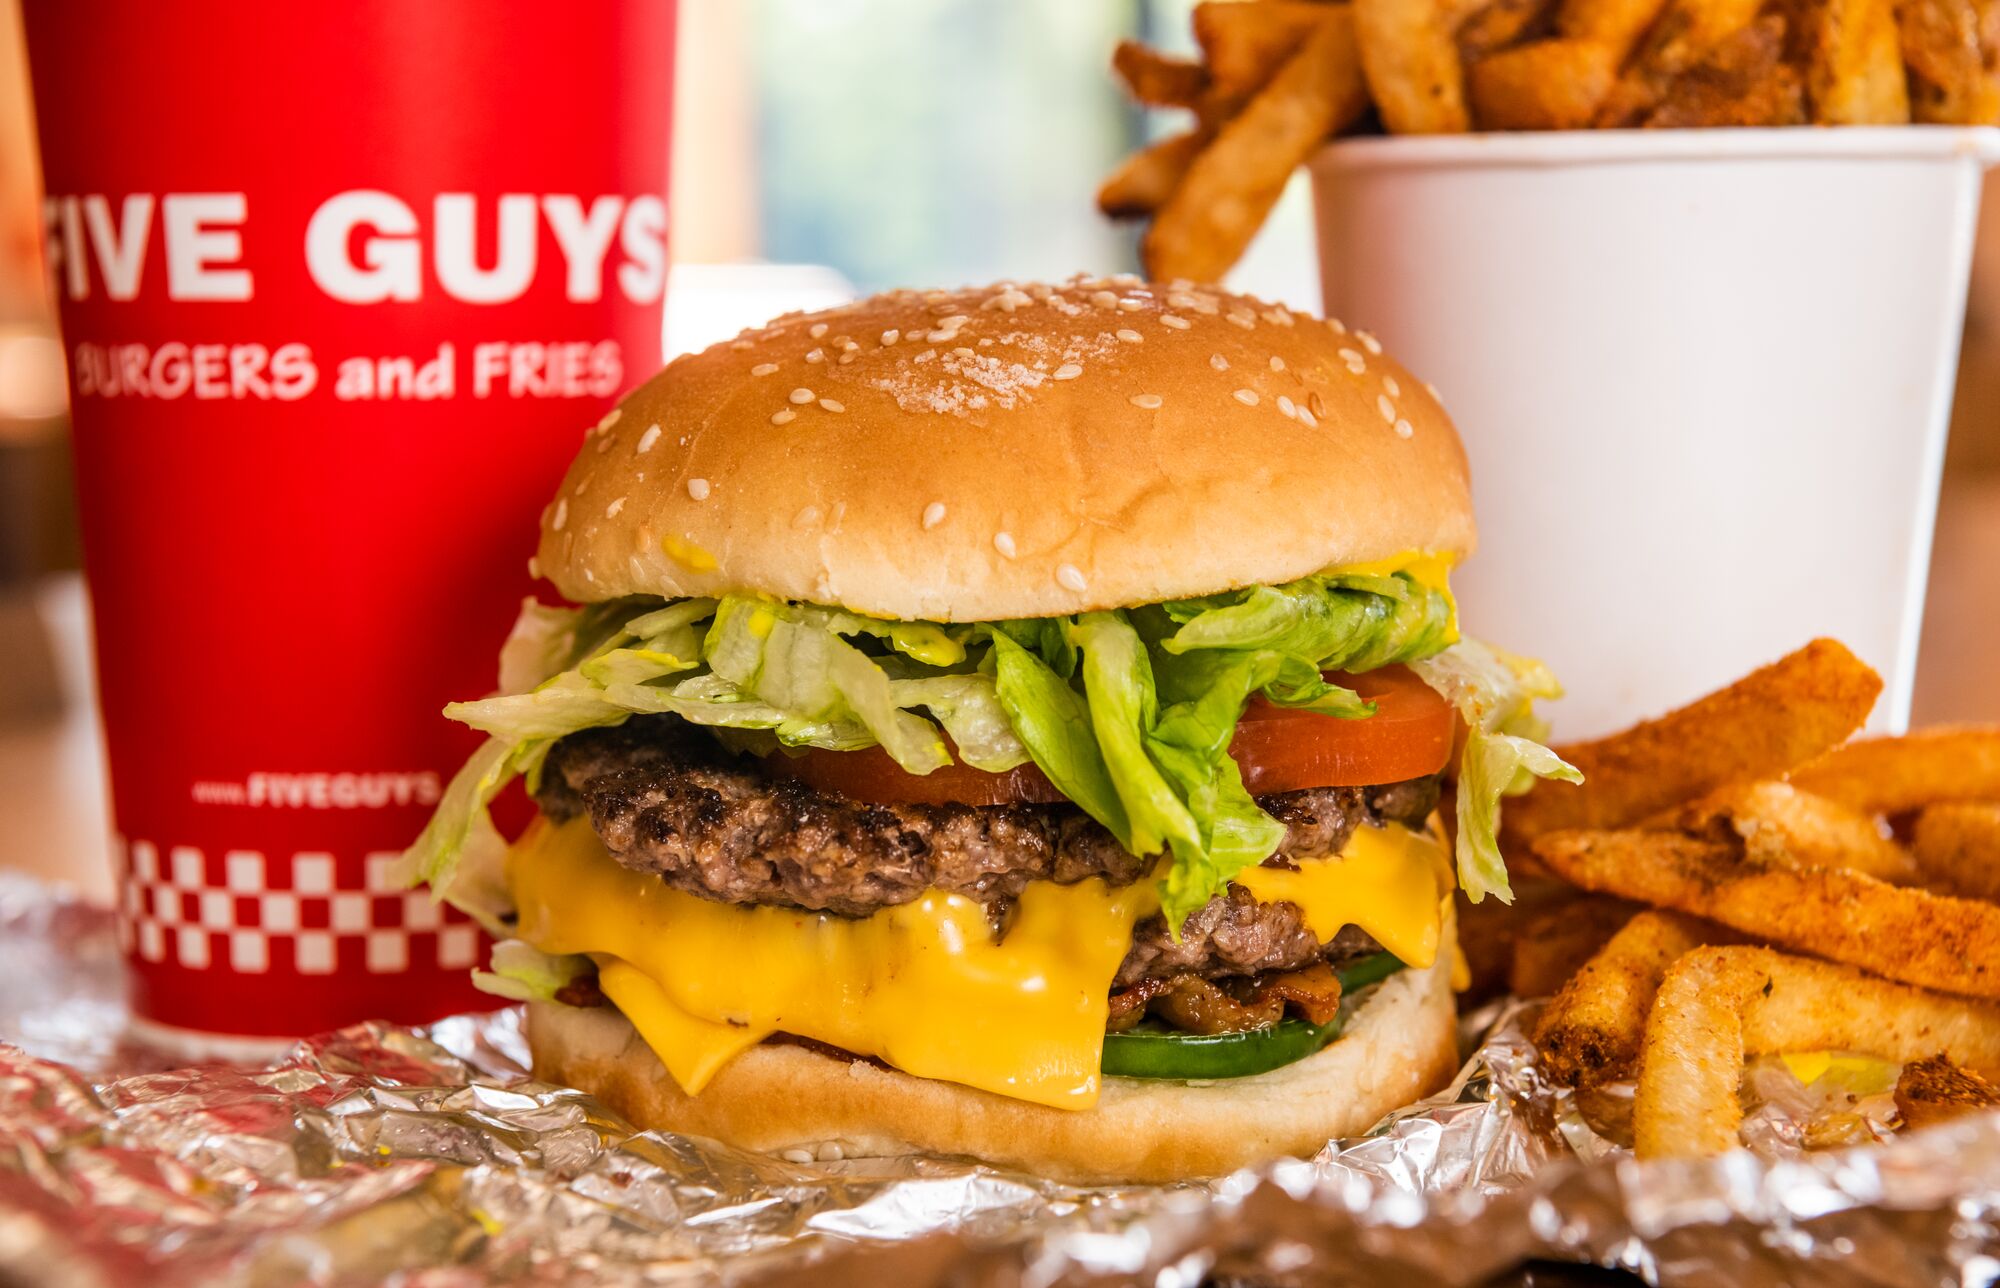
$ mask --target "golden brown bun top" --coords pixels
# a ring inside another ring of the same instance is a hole
[[[746,590],[900,619],[978,621],[1123,607],[1265,583],[1414,552],[1463,557],[1475,544],[1465,452],[1436,395],[1364,333],[1242,296],[1122,278],[879,295],[828,311],[791,315],[668,365],[591,431],[543,520],[539,566],[563,595],[582,602],[640,593],[671,597]]]

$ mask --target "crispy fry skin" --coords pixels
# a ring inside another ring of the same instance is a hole
[[[1483,130],[1562,130],[1588,127],[1617,75],[1617,53],[1610,46],[1587,39],[1551,39],[1514,47],[1471,63],[1467,75],[1467,93],[1474,119]]]
[[[1662,911],[1644,911],[1632,917],[1558,992],[1539,1018],[1532,1038],[1552,1078],[1567,1086],[1613,1081],[1629,1077],[1637,1069],[1647,1016],[1665,971],[1682,955],[1704,944],[1736,942],[1735,934],[1695,918]]]
[[[1200,63],[1167,55],[1136,41],[1123,40],[1115,47],[1112,66],[1131,97],[1141,104],[1156,107],[1195,107],[1209,86],[1210,74]]]
[[[1563,37],[1597,42],[1612,49],[1618,61],[1630,53],[1640,38],[1660,14],[1665,0],[1563,0],[1557,19],[1557,30]]]
[[[1235,0],[1210,0],[1195,6],[1192,16],[1193,35],[1202,49],[1214,95],[1236,107],[1267,83],[1330,15],[1327,6],[1302,0],[1266,0],[1248,4]]]
[[[1112,218],[1127,218],[1150,214],[1168,199],[1210,137],[1205,131],[1195,130],[1161,139],[1130,155],[1105,179],[1098,192],[1097,201],[1101,211]]]
[[[1482,58],[1544,33],[1553,17],[1553,0],[1493,0],[1465,18],[1457,29],[1456,38],[1461,60],[1468,66]]]
[[[1641,122],[1649,128],[1765,127],[1807,124],[1804,85],[1798,70],[1785,61],[1786,28],[1783,18],[1774,14],[1761,18],[1718,43],[1702,61],[1668,83],[1655,106]]]
[[[1941,1050],[1955,1062],[1985,1066],[2000,1060],[2000,1007],[1938,995],[1872,978],[1851,968],[1753,947],[1702,947],[1685,954],[1668,969],[1649,1012],[1634,1108],[1635,1149],[1640,1157],[1705,1156],[1736,1148],[1741,1117],[1738,1093],[1745,1055],[1824,1049],[1852,1050],[1907,1062]]]
[[[1800,767],[1790,776],[1794,785],[1842,803],[1863,813],[1900,814],[1935,803],[1957,801],[2000,801],[2000,726],[1939,727],[1902,736],[1865,739],[1841,746]]]
[[[1688,799],[1740,780],[1776,777],[1844,740],[1862,725],[1881,687],[1880,677],[1837,641],[1821,639],[1701,699],[1659,718],[1596,741],[1559,746],[1556,751],[1585,774],[1584,785],[1539,788],[1508,802],[1504,817],[1511,848],[1555,829],[1627,827]]]
[[[1512,880],[1514,899],[1510,904],[1489,898],[1473,905],[1460,890],[1454,895],[1460,944],[1471,976],[1470,986],[1462,995],[1462,1001],[1475,1002],[1507,992],[1516,943],[1538,917],[1594,898],[1565,883],[1530,875],[1518,875]]]
[[[1671,0],[1638,45],[1619,82],[1601,108],[1597,125],[1609,127],[1630,127],[1641,123],[1650,115],[1673,82],[1703,61],[1715,47],[1754,21],[1762,0]]]
[[[2000,1107],[2000,1088],[1978,1074],[1958,1066],[1945,1056],[1940,1054],[1909,1062],[1902,1070],[1895,1089],[1894,1098],[1904,1129],[1923,1128],[1970,1114]]]
[[[1478,7],[1477,0],[1353,0],[1354,19],[1367,85],[1386,128],[1397,134],[1456,133],[1471,129],[1464,94],[1464,75],[1455,36],[1461,25]]]
[[[1797,59],[1804,65],[1807,91],[1813,121],[1822,124],[1896,124],[1910,121],[1910,109],[1894,0],[1809,0],[1791,7],[1791,36]]]
[[[1904,0],[1897,6],[1902,54],[1907,66],[1911,118],[1921,123],[1984,124],[2000,123],[2000,87],[1995,81],[1993,37],[1989,22],[1993,7],[1992,0]]]
[[[1555,995],[1641,909],[1622,899],[1586,895],[1558,908],[1547,910],[1531,918],[1513,939],[1508,989],[1522,999]]]
[[[1729,785],[1690,803],[1656,821],[1666,828],[1704,835],[1740,837],[1749,859],[1813,867],[1834,867],[1859,872],[1896,884],[1913,884],[1919,879],[1918,865],[1910,852],[1885,835],[1877,819],[1784,782],[1758,781]]]
[[[1548,835],[1536,843],[1536,855],[1555,873],[1581,887],[1711,919],[1757,939],[1870,969],[1888,978],[1968,996],[2000,997],[2000,906],[1891,885],[1860,873],[1820,868],[1797,868],[1745,859],[1740,843],[1645,831],[1581,831]]]
[[[1950,803],[1931,806],[1918,815],[1912,837],[1915,864],[1925,886],[1967,898],[2000,902],[2000,804],[1972,803]]]
[[[1366,108],[1367,97],[1361,74],[1351,19],[1344,6],[1330,8],[1327,20],[1237,118],[1222,127],[1214,143],[1197,156],[1173,196],[1160,209],[1142,244],[1142,259],[1154,280],[1216,281],[1236,262],[1283,190],[1293,170],[1327,137],[1351,122]]]

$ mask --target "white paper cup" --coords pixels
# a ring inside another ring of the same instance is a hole
[[[1312,165],[1326,311],[1377,333],[1394,354],[1439,388],[1471,455],[1482,548],[1457,579],[1466,619],[1484,637],[1551,662],[1571,695],[1550,710],[1563,737],[1594,736],[1689,700],[1819,635],[1837,636],[1882,672],[1887,685],[1870,727],[1898,731],[1906,724],[1982,171],[2000,157],[2000,130],[1910,127],[1578,133],[1357,139],[1327,147]]]

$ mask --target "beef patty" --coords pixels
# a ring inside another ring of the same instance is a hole
[[[1030,880],[1070,883],[1094,877],[1122,886],[1142,877],[1154,861],[1131,856],[1097,821],[1068,804],[964,805],[872,804],[817,790],[722,748],[710,735],[671,716],[641,716],[620,726],[572,734],[552,747],[536,796],[543,812],[559,822],[585,812],[614,859],[695,895],[730,903],[781,905],[858,917],[913,900],[929,887],[941,888],[984,903],[999,922]],[[1372,940],[1351,929],[1327,946],[1316,941],[1296,904],[1260,902],[1234,887],[1187,917],[1177,943],[1159,915],[1140,922],[1115,986],[1180,974],[1247,975],[1295,969],[1329,955],[1344,957],[1375,950]],[[1380,787],[1312,789],[1259,797],[1260,806],[1287,826],[1286,837],[1267,865],[1292,867],[1294,858],[1338,853],[1355,825],[1393,821],[1419,826],[1436,804],[1439,784],[1433,777]]]

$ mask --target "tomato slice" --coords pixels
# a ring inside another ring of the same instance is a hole
[[[1378,705],[1375,715],[1364,719],[1345,719],[1275,706],[1259,696],[1250,701],[1230,746],[1248,791],[1256,795],[1327,786],[1372,786],[1422,777],[1443,770],[1451,755],[1456,718],[1450,706],[1406,667],[1391,666],[1353,676],[1329,673],[1328,680],[1352,688]],[[808,750],[804,755],[773,754],[768,760],[774,771],[796,777],[817,788],[865,802],[986,805],[1063,802],[1065,798],[1032,762],[1002,773],[988,773],[956,761],[925,776],[904,772],[879,746],[853,751]]]

